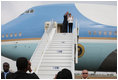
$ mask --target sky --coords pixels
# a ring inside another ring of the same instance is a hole
[[[34,6],[36,6],[48,4],[57,4],[61,3],[61,4],[65,3],[69,4],[67,3],[77,3],[75,2],[80,3],[84,3],[95,4],[99,4],[112,5],[117,6],[117,2],[115,1],[1,1],[1,23],[2,25],[5,24],[10,21],[17,17],[28,9]]]

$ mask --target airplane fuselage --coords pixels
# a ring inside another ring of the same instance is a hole
[[[85,16],[80,13],[74,4],[57,4],[55,5],[50,5],[40,6],[34,7],[28,10],[21,15],[15,19],[2,26],[1,35],[2,35],[1,38],[2,41],[1,46],[2,44],[1,49],[2,56],[8,57],[9,58],[15,60],[19,57],[26,57],[29,59],[30,59],[38,44],[39,39],[40,40],[44,33],[45,29],[45,25],[44,23],[51,20],[52,19],[58,23],[56,24],[62,24],[63,22],[63,17],[66,12],[67,11],[71,13],[74,18],[74,22],[77,17],[77,19],[79,23],[79,40],[78,44],[80,44],[85,47],[81,48],[81,52],[84,51],[83,55],[80,58],[79,56],[78,62],[79,62],[75,67],[76,70],[80,70],[85,69],[97,71],[97,70],[102,71],[116,71],[117,67],[117,52],[114,50],[117,50],[117,26],[115,26],[107,25],[96,22],[89,19]],[[73,28],[75,27],[75,23],[73,23]],[[111,63],[110,64],[110,65],[107,64]]]

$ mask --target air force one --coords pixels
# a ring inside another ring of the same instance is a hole
[[[58,70],[68,56],[69,59],[69,52],[70,50],[72,54],[72,47],[66,45],[70,45],[69,39],[71,42],[72,33],[61,33],[61,30],[63,21],[63,17],[64,15],[67,11],[71,13],[74,18],[73,28],[73,32],[76,25],[75,21],[78,20],[78,27],[79,31],[78,36],[79,34],[78,41],[78,62],[75,66],[75,70],[78,70],[87,69],[91,71],[111,71],[116,72],[117,70],[117,26],[115,25],[110,25],[109,23],[114,21],[110,19],[108,15],[109,14],[114,17],[114,14],[106,13],[108,12],[105,10],[112,10],[112,8],[117,8],[114,6],[110,5],[90,4],[83,4],[85,5],[79,4],[52,4],[48,5],[45,5],[33,7],[27,10],[19,16],[13,20],[1,26],[1,52],[2,56],[15,60],[19,57],[26,57],[29,59],[36,59],[41,58],[42,60],[42,66],[41,64],[41,60],[37,61],[36,65],[41,65],[42,67],[38,69],[42,69],[47,65],[43,63],[43,62],[48,63],[48,69],[53,62],[56,64],[50,69],[54,70]],[[37,51],[36,52],[38,46],[41,47],[47,45],[47,44],[43,45],[39,45],[44,41],[42,39],[51,23],[50,20],[52,20],[52,18],[55,24],[55,31],[56,32],[52,31],[52,42],[49,43],[48,48],[45,48],[44,54],[43,57],[40,57],[32,58],[32,56],[37,56],[35,55]],[[90,12],[94,15],[92,16],[101,19],[105,18],[109,18],[109,22],[108,24],[99,21],[95,21],[87,15],[85,13],[89,14]],[[85,7],[87,11],[83,12],[81,10],[83,5]],[[62,38],[66,38],[65,41],[59,42],[56,43],[55,40],[59,41],[64,39]],[[60,66],[56,65],[59,61],[61,62]],[[90,6],[94,7],[94,9],[90,9]],[[50,59],[54,60],[50,63]],[[60,59],[60,60],[56,62],[56,59]],[[100,16],[96,15],[96,13],[101,15]],[[69,63],[69,61],[68,60],[67,62],[63,64]],[[97,11],[97,12],[92,11],[94,10]],[[104,10],[100,12],[99,10]],[[55,55],[58,54],[58,56]],[[48,57],[51,56],[51,58]],[[36,69],[37,68],[33,69],[36,70]],[[115,12],[110,12],[113,13]],[[59,43],[58,45],[56,44]],[[61,47],[58,46],[60,45]],[[62,55],[61,57],[59,56]],[[60,58],[62,57],[63,59]]]

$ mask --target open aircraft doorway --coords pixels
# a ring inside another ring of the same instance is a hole
[[[57,33],[62,33],[62,30],[63,24],[59,23],[58,25],[57,23]]]

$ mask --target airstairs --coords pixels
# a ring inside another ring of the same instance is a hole
[[[49,27],[45,32],[43,36],[34,53],[31,58],[32,68],[34,72],[38,75],[40,79],[53,79],[58,72],[65,68],[69,69],[72,73],[73,79],[74,77],[74,69],[75,71],[74,66],[76,61],[76,64],[78,60],[77,55],[77,48],[76,50],[74,49],[78,47],[76,46],[75,45],[77,41],[77,29],[74,29],[73,33],[56,33],[56,28],[54,28],[54,23],[55,22],[51,21]]]

